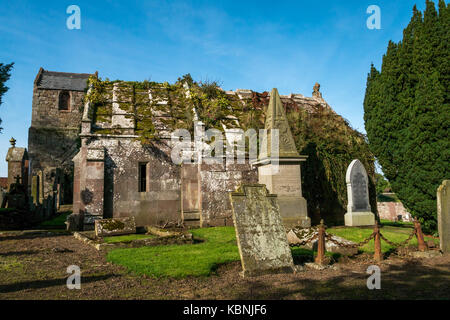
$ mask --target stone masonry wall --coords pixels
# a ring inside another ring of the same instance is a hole
[[[86,145],[90,148],[104,148],[105,152],[104,209],[103,218],[116,217],[134,217],[138,226],[151,225],[163,225],[169,222],[181,222],[180,179],[180,167],[172,163],[166,152],[167,148],[162,144],[157,148],[151,148],[143,147],[140,142],[129,137],[111,136],[96,137],[87,138]],[[146,192],[139,192],[139,163],[147,163]],[[76,184],[74,185],[76,192],[80,192]],[[78,170],[75,166],[75,176]],[[75,200],[79,197],[75,195]]]
[[[76,129],[79,127],[81,120],[81,116],[80,109],[83,105],[84,92],[76,91],[69,91],[70,95],[70,110],[58,110],[60,90],[40,89],[34,88],[33,92],[32,113],[32,127],[48,127],[70,129]]]
[[[32,122],[29,131],[28,146],[31,170],[30,185],[33,176],[41,175],[43,180],[39,182],[42,184],[43,199],[51,196],[55,196],[56,184],[56,169],[62,169],[63,174],[68,175],[64,181],[70,181],[69,185],[63,186],[70,198],[72,174],[73,167],[72,158],[78,151],[80,147],[79,132],[81,120],[84,92],[80,91],[69,91],[70,95],[70,110],[58,110],[60,90],[42,89],[35,87],[33,91],[32,114]],[[71,199],[66,199],[59,194],[58,200],[71,202]]]
[[[233,225],[232,214],[232,210],[229,196],[229,192],[233,192],[243,183],[252,184],[258,181],[257,169],[252,169],[249,164],[231,164],[223,165],[202,163],[200,172],[201,182],[201,206],[202,212],[201,227],[214,226]]]
[[[411,215],[405,208],[401,202],[377,202],[377,206],[378,212],[380,219],[386,219],[392,221],[399,221],[397,220],[406,221],[412,221],[413,219]]]

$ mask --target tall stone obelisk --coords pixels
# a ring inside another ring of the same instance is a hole
[[[265,184],[270,193],[277,194],[280,211],[284,226],[288,228],[295,226],[310,227],[311,221],[307,214],[307,204],[306,199],[302,196],[301,175],[301,168],[300,163],[306,160],[307,156],[299,155],[285,113],[278,91],[275,87],[271,93],[268,107],[266,111],[265,129],[267,130],[267,134],[260,137],[261,141],[258,159],[254,164],[258,167],[258,178],[260,184]]]

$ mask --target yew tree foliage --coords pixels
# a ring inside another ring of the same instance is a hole
[[[374,163],[374,157],[368,146],[365,136],[356,130],[352,129],[348,122],[329,108],[317,107],[314,113],[309,113],[304,110],[289,110],[287,115],[297,148],[302,155],[308,155],[307,161],[302,166],[302,192],[307,201],[308,209],[308,216],[312,219],[312,223],[319,223],[320,219],[324,219],[327,225],[338,225],[343,224],[348,201],[347,197],[346,172],[349,165],[353,159],[359,159],[363,164],[367,172],[369,180],[369,199],[372,211],[376,212],[375,168]]]
[[[14,63],[6,64],[0,63],[0,106],[2,103],[2,97],[8,90],[9,88],[4,84],[9,80],[11,73],[10,75],[11,70],[13,67]],[[1,120],[0,118],[0,122],[1,124]],[[1,132],[2,128],[0,128]]]
[[[449,138],[450,108],[449,86],[450,78],[450,5],[440,0],[437,11],[434,2],[427,0],[423,14],[414,6],[411,20],[408,26],[404,29],[403,38],[399,43],[389,42],[386,53],[383,57],[381,71],[379,71],[372,65],[368,76],[364,104],[364,120],[370,147],[380,164],[395,193],[412,215],[418,218],[427,233],[436,230],[436,191],[442,180],[450,178],[450,142]]]

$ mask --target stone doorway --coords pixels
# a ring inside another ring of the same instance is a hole
[[[181,171],[181,214],[183,222],[187,225],[192,226],[199,226],[200,224],[201,207],[200,194],[200,188],[198,166],[197,164],[182,164]]]

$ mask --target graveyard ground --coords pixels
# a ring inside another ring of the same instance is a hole
[[[374,263],[369,252],[370,248],[353,258],[341,257],[334,263],[333,267],[322,271],[308,268],[295,274],[267,275],[243,280],[239,275],[241,268],[233,241],[233,233],[228,228],[216,234],[213,229],[201,229],[197,231],[199,236],[211,241],[192,245],[176,246],[168,250],[169,245],[160,250],[155,249],[144,252],[135,252],[135,261],[128,259],[133,251],[128,249],[120,249],[113,258],[63,232],[52,230],[46,233],[26,232],[0,232],[0,299],[268,299],[450,299],[450,255],[444,255],[436,258],[420,259],[397,255],[386,247],[384,251],[391,254],[384,261],[378,264],[381,269],[381,290],[368,290],[366,286],[367,276],[366,271],[368,266]],[[114,264],[109,261],[123,262],[128,260],[129,268],[138,268],[146,258],[155,265],[159,256],[166,257],[166,264],[161,263],[161,270],[180,263],[174,260],[170,265],[170,250],[180,253],[184,251],[188,254],[179,259],[189,265],[200,266],[198,274],[213,273],[208,276],[186,276],[187,273],[195,274],[196,270],[185,269],[185,274],[174,274],[170,277],[155,278],[143,272],[139,274],[130,271],[125,266]],[[69,265],[79,265],[82,271],[81,290],[68,290],[66,286],[67,275],[66,270]],[[408,232],[405,227],[393,225],[382,229],[386,232]],[[304,259],[309,259],[307,251],[298,252],[295,261],[302,264]],[[203,259],[187,259],[189,253],[194,254],[197,250]],[[209,256],[204,255],[204,250],[214,249]],[[344,234],[346,229],[335,229]],[[213,260],[219,255],[222,260]]]

